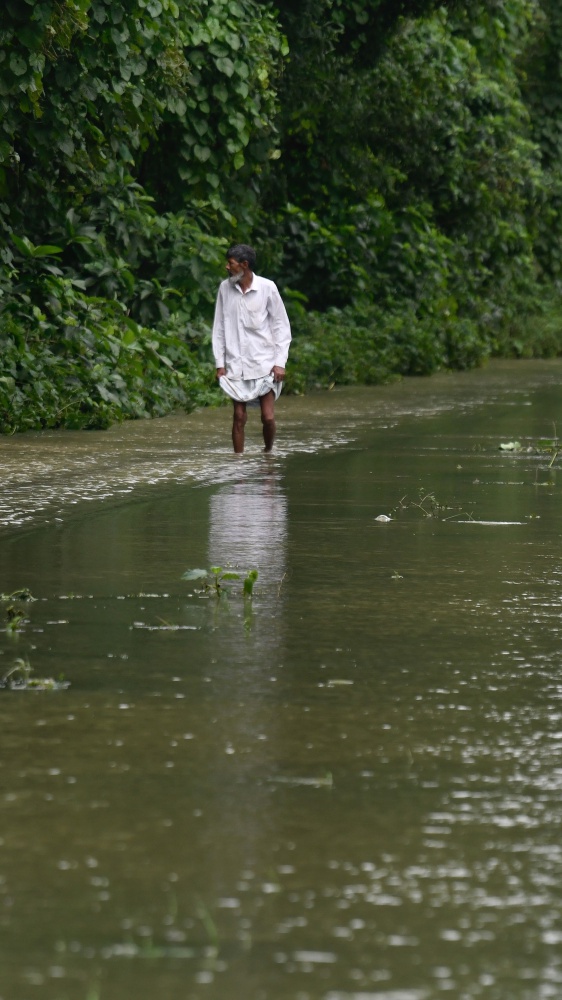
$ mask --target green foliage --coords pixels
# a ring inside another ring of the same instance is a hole
[[[253,597],[253,589],[256,581],[258,577],[258,570],[255,569],[248,571],[243,583],[243,593],[245,597]]]
[[[508,318],[517,293],[529,294],[535,282],[534,242],[543,178],[537,147],[529,137],[529,117],[521,98],[515,63],[524,45],[533,3],[529,0],[498,0],[493,18],[487,4],[475,4],[469,13],[449,13],[443,8],[428,17],[402,21],[377,60],[358,64],[332,45],[310,86],[300,94],[302,66],[287,86],[291,99],[284,121],[282,179],[274,178],[278,191],[300,194],[275,220],[273,233],[284,249],[279,269],[290,274],[290,285],[316,309],[373,303],[409,314],[413,307],[419,319],[432,315],[436,327],[442,314],[453,313],[462,321],[477,321],[485,341]],[[502,54],[493,69],[488,66],[493,37]],[[500,31],[504,7],[512,19]]]
[[[248,180],[258,158],[265,166],[275,149],[275,78],[285,44],[269,10],[256,17],[253,0],[181,0],[38,0],[32,5],[9,0],[0,29],[0,393],[0,427],[4,432],[42,426],[103,427],[118,419],[162,414],[177,406],[189,408],[216,400],[208,328],[227,239],[222,232],[238,224],[230,209],[247,219],[254,209],[257,194]]]
[[[209,337],[207,331],[194,328],[180,336],[173,328],[156,330],[142,327],[127,315],[122,304],[116,300],[87,296],[78,281],[40,271],[33,285],[24,284],[16,293],[13,288],[0,314],[0,348],[2,360],[0,380],[0,430],[5,433],[39,427],[103,428],[120,419],[162,415],[177,407],[190,408],[212,402],[217,399],[212,363],[198,360],[191,344]],[[44,266],[41,258],[36,266]],[[43,307],[35,303],[43,299]]]
[[[256,193],[250,180],[275,151],[276,94],[273,84],[285,43],[269,10],[256,17],[253,0],[181,0],[57,0],[38,0],[31,8],[25,3],[9,3],[0,32],[0,234],[7,238],[1,257],[9,266],[14,259],[13,242],[23,254],[25,237],[37,245],[55,243],[65,250],[60,263],[65,276],[84,279],[91,294],[120,299],[141,322],[156,322],[181,301],[184,311],[210,313],[225,241],[220,232],[248,220],[255,209]]]
[[[509,326],[498,335],[494,348],[496,354],[510,357],[523,358],[541,357],[548,358],[562,355],[562,310],[559,294],[551,294],[543,298],[539,304],[535,306],[532,313],[522,310],[519,315],[514,315],[511,319]]]
[[[402,309],[393,313],[376,306],[367,306],[362,311],[350,307],[321,314],[303,313],[292,318],[295,336],[291,354],[292,360],[287,379],[288,391],[301,393],[313,388],[328,388],[335,384],[379,384],[403,375],[427,375],[444,368],[467,368],[479,364],[489,356],[492,346],[473,320],[459,318],[443,310],[440,316],[419,318],[412,308],[408,313]]]
[[[538,231],[535,249],[536,256],[546,281],[554,281],[559,290],[562,279],[562,19],[562,11],[556,0],[540,0],[538,11],[530,44],[523,57],[522,62],[525,72],[523,79],[523,94],[530,111],[532,134],[540,149],[544,176],[544,181],[539,201]]]

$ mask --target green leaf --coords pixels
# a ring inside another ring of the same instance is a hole
[[[213,96],[217,98],[223,104],[227,102],[229,93],[227,86],[223,83],[218,83],[213,85],[212,90]]]
[[[63,252],[63,248],[53,245],[40,245],[34,248],[33,257],[44,257],[53,255],[58,254]]]
[[[19,54],[15,52],[11,52],[9,62],[10,68],[15,76],[23,76],[27,71],[28,67],[24,58]]]
[[[31,258],[34,254],[35,247],[27,237],[20,238],[19,236],[12,234],[11,238],[18,250],[26,257]]]
[[[249,74],[249,69],[247,64],[241,60],[237,60],[235,67],[238,76],[244,80],[248,78]],[[268,69],[264,67],[260,67],[258,71],[258,77],[261,81],[267,79],[269,75]]]
[[[243,591],[245,596],[252,596],[254,584],[258,577],[258,570],[253,570],[249,571],[244,581],[243,587]]]
[[[234,64],[230,58],[226,57],[220,57],[215,60],[215,63],[219,71],[230,77],[233,75],[235,69]]]
[[[58,144],[59,149],[68,156],[72,156],[75,150],[74,144],[72,139],[68,136],[62,138]]]
[[[208,160],[211,155],[211,149],[206,146],[202,146],[195,143],[194,150],[195,155],[199,161],[204,162]]]

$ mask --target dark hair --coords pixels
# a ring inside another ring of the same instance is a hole
[[[250,270],[254,273],[256,264],[256,252],[251,246],[244,244],[237,244],[229,248],[226,253],[226,259],[232,258],[238,261],[238,262],[247,261]]]

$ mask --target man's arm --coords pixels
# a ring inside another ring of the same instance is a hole
[[[283,381],[285,374],[285,370],[291,339],[291,332],[289,319],[283,301],[277,288],[274,284],[271,293],[269,310],[272,334],[274,343],[274,364],[272,369],[275,381]]]
[[[217,296],[212,332],[212,347],[216,365],[217,379],[226,374],[225,361],[225,346],[224,313],[224,306],[222,298],[222,291],[220,287]]]

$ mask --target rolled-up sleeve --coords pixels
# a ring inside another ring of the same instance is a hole
[[[274,342],[275,356],[274,365],[283,368],[287,367],[286,366],[291,340],[291,331],[289,319],[283,301],[277,288],[274,284],[271,290],[269,311],[271,327]]]

